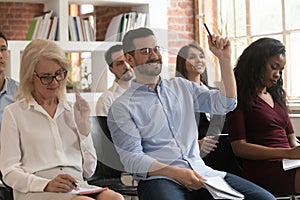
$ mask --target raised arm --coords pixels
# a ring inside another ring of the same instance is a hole
[[[218,59],[220,64],[220,68],[222,81],[222,84],[220,88],[221,91],[226,97],[233,98],[237,97],[236,84],[236,83],[232,67],[231,56],[231,47],[230,42],[227,38],[223,38],[219,36],[213,35],[211,36],[213,37],[208,36],[208,40],[209,48],[212,52]]]

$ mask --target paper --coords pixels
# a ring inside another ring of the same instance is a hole
[[[108,189],[107,187],[101,187],[90,185],[89,186],[79,187],[78,186],[78,190],[73,190],[70,192],[68,193],[75,194],[79,194],[83,195],[90,194],[99,193]]]
[[[291,169],[300,167],[300,159],[282,159],[283,169],[286,171]]]
[[[232,199],[236,200],[240,199],[244,199],[244,195],[238,192],[229,186],[224,179],[218,176],[216,177],[206,177],[204,178],[208,181],[203,182],[203,183],[214,198],[215,199]]]

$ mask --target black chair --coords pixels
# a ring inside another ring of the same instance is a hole
[[[0,186],[0,200],[13,200],[13,190],[10,186],[6,185],[2,178],[2,174],[0,171],[0,179],[4,186],[5,187]]]
[[[120,158],[114,147],[110,133],[107,124],[107,117],[101,116],[93,116],[90,118],[91,126],[91,131],[94,144],[97,154],[98,159],[96,171],[92,177],[88,179],[88,183],[95,185],[102,186],[100,187],[107,186],[111,189],[124,195],[133,197],[137,196],[137,187],[133,185],[127,185],[123,183],[121,178],[124,174],[124,168],[120,161]]]
[[[239,159],[234,155],[230,142],[228,138],[228,134],[224,134],[220,135],[218,140],[219,142],[216,149],[214,151],[203,157],[205,164],[213,168],[214,169],[228,172],[236,175],[241,176],[242,169],[241,166]]]

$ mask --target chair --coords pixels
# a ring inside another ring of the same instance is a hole
[[[241,176],[242,169],[240,163],[238,159],[234,154],[229,140],[228,138],[228,134],[224,134],[220,135],[218,140],[219,142],[216,150],[203,157],[203,159],[206,165],[211,167],[214,169],[228,172],[236,175]]]
[[[91,132],[98,159],[96,171],[92,177],[88,179],[88,183],[95,185],[102,186],[107,186],[111,189],[124,195],[131,196],[132,200],[137,194],[137,187],[132,185],[126,185],[123,183],[121,178],[124,173],[124,168],[120,160],[119,156],[114,147],[110,133],[107,124],[107,117],[101,116],[93,116],[90,118],[91,126]]]
[[[4,187],[0,186],[0,200],[13,200],[13,191],[11,187],[5,184],[5,183],[2,178],[2,174],[0,171],[0,179],[3,185],[3,186]]]

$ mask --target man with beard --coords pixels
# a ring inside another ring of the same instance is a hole
[[[114,101],[116,99],[129,87],[130,87],[132,76],[133,78],[133,72],[131,68],[127,62],[125,61],[125,57],[123,53],[123,50],[122,45],[114,45],[107,50],[105,54],[105,60],[109,67],[109,70],[115,75],[115,79],[112,86],[101,95],[98,100],[96,104],[96,109],[95,109],[97,117],[98,116],[106,116],[108,115],[108,111],[110,107]]]
[[[229,40],[215,35],[208,38],[209,48],[219,60],[223,85],[220,90],[210,90],[198,84],[179,77],[167,80],[160,77],[162,65],[162,56],[154,34],[149,28],[139,28],[126,33],[123,40],[123,49],[127,61],[134,70],[137,79],[132,81],[131,86],[112,105],[108,115],[108,125],[115,145],[126,171],[134,174],[134,178],[138,181],[138,195],[140,200],[151,200],[155,199],[168,200],[214,199],[205,188],[203,183],[209,178],[218,176],[222,178],[233,188],[241,193],[249,200],[275,200],[274,196],[262,188],[244,179],[229,173],[215,170],[205,165],[200,156],[197,135],[198,130],[195,118],[194,112],[206,112],[214,114],[225,114],[236,107],[236,84],[231,65],[231,49]]]

